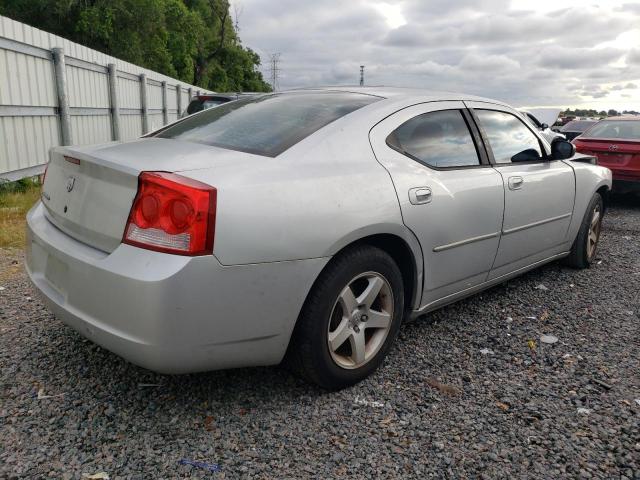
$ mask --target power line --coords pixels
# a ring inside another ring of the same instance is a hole
[[[278,90],[278,83],[280,71],[279,65],[281,53],[274,53],[270,55],[269,61],[270,67],[270,71],[271,87],[274,92]]]

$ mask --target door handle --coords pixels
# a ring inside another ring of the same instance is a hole
[[[432,190],[428,187],[418,187],[409,189],[409,199],[412,204],[417,205],[430,203],[432,200]]]
[[[510,190],[516,190],[521,189],[524,183],[524,181],[522,177],[518,176],[512,176],[514,177],[509,177],[508,182],[508,186]]]

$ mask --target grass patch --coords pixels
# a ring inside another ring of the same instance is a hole
[[[23,180],[22,181],[9,183],[0,185],[0,248],[23,248],[25,244],[25,230],[26,214],[39,198],[40,194],[40,187],[36,180]]]

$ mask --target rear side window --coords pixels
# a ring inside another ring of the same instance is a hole
[[[439,168],[461,167],[476,166],[480,164],[475,145],[468,127],[464,118],[459,110],[447,110],[428,113],[410,119],[391,133],[387,139],[387,144],[396,150],[428,166]]]
[[[158,133],[157,137],[200,143],[266,156],[275,157],[324,126],[354,111],[381,99],[378,97],[353,93],[329,92],[275,94],[251,97],[224,104],[186,119]]]
[[[640,140],[640,120],[605,120],[596,124],[582,135],[582,138],[598,138],[609,139],[632,140]]]
[[[486,134],[496,163],[501,164],[510,163],[514,161],[534,161],[542,158],[542,152],[539,140],[523,122],[515,116],[506,112],[487,110],[475,110],[481,126]]]

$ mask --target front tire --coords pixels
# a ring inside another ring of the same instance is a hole
[[[329,390],[336,390],[355,384],[368,376],[379,366],[396,338],[401,323],[404,310],[404,288],[401,272],[392,258],[383,250],[370,246],[360,246],[349,249],[333,259],[315,283],[304,305],[295,329],[287,357],[289,365],[307,380]]]
[[[602,197],[599,193],[595,193],[586,212],[579,231],[569,255],[565,260],[565,264],[571,267],[579,269],[584,269],[589,267],[595,258],[600,236],[602,222],[604,214],[604,206]]]

